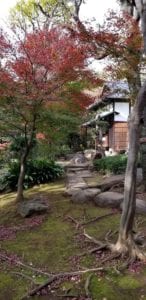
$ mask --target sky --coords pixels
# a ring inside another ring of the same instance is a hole
[[[93,17],[96,18],[97,23],[102,23],[104,16],[105,13],[106,15],[107,9],[115,9],[119,6],[118,5],[116,0],[86,0],[86,4],[84,5],[82,5],[80,16],[82,19],[93,18]],[[9,10],[12,7],[16,4],[17,0],[0,0],[0,24],[4,23],[7,19],[8,18]]]

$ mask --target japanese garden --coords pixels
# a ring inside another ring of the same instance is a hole
[[[53,300],[61,299],[86,300],[146,300],[146,0],[117,0],[118,11],[113,8],[107,11],[102,24],[95,18],[81,17],[82,8],[89,4],[89,0],[17,0],[14,6],[10,9],[7,24],[0,28],[0,232],[0,300],[48,299]]]

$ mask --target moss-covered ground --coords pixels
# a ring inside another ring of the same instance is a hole
[[[100,251],[93,254],[81,254],[96,246],[83,236],[84,227],[88,234],[98,239],[103,240],[107,233],[112,233],[111,239],[115,240],[119,224],[120,216],[118,212],[96,207],[91,203],[79,205],[71,203],[70,199],[64,194],[64,182],[57,182],[49,184],[35,187],[25,192],[26,201],[35,196],[42,195],[48,200],[50,206],[50,210],[46,215],[24,219],[18,215],[15,200],[15,193],[0,195],[0,294],[0,300],[20,300],[29,290],[33,289],[36,285],[44,282],[47,278],[47,276],[37,273],[29,268],[27,266],[33,267],[49,273],[53,273],[68,272],[93,268],[103,267],[103,271],[92,272],[79,276],[66,277],[55,282],[46,290],[42,291],[41,295],[34,296],[32,299],[39,299],[43,300],[48,299],[72,299],[113,300],[134,300],[146,299],[146,265],[139,263],[132,264],[127,270],[119,271],[119,266],[123,265],[124,260],[116,259],[111,260],[111,254]],[[73,220],[77,220],[78,223],[86,222],[95,217],[109,213],[111,212],[115,213],[85,226],[77,226]],[[139,216],[136,223],[139,231],[143,232],[146,225],[146,217]],[[85,290],[85,283],[89,277],[89,274],[91,274],[88,290],[89,290],[89,297],[87,297]],[[18,262],[23,262],[26,266],[21,266]]]

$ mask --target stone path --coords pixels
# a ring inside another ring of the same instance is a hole
[[[87,164],[74,165],[74,166],[69,164],[66,167],[66,178],[67,176],[66,186],[67,190],[82,189],[87,189],[88,187],[88,185],[85,179],[88,178],[93,178],[92,171],[91,173],[89,162],[88,164],[86,163]]]
[[[122,209],[122,203],[124,198],[123,194],[109,190],[114,186],[118,185],[123,186],[124,184],[124,175],[111,176],[105,179],[100,183],[88,184],[88,177],[96,183],[96,178],[94,172],[93,174],[91,163],[87,162],[79,163],[80,162],[73,163],[72,161],[66,165],[66,193],[71,196],[72,202],[77,203],[82,203],[92,201],[96,205],[102,207],[109,207]],[[136,212],[142,214],[146,214],[146,201],[142,200],[136,199]],[[139,177],[139,172],[138,171],[138,184],[141,180],[141,173]]]

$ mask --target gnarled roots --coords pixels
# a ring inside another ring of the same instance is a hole
[[[127,239],[124,238],[124,240],[119,234],[119,236],[118,240],[116,244],[111,244],[109,245],[109,249],[113,252],[115,252],[121,254],[121,256],[127,256],[133,261],[137,259],[139,260],[146,261],[146,252],[144,252],[141,246],[137,244],[136,238],[135,240],[133,236],[134,235],[129,235]]]

